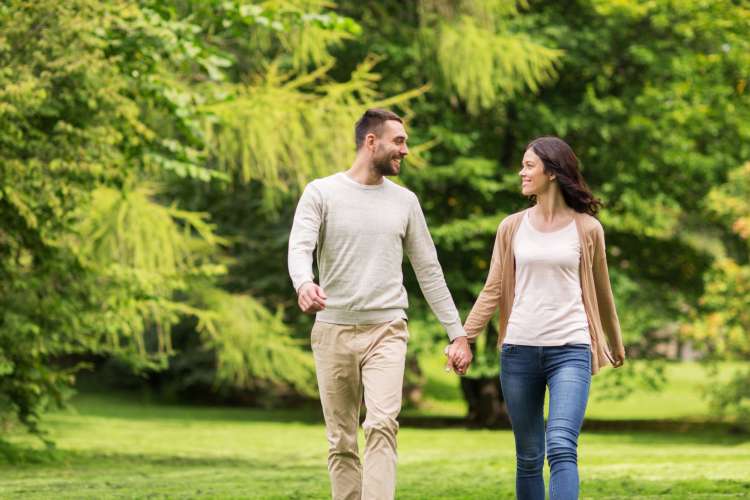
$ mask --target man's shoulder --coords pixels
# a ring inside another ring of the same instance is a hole
[[[340,183],[337,177],[340,174],[336,173],[331,175],[314,179],[307,183],[304,189],[305,194],[319,200],[329,197],[331,193],[335,192]]]
[[[400,197],[408,201],[418,201],[417,195],[412,191],[406,187],[396,183],[387,178],[384,178],[385,187],[392,193],[396,196]]]
[[[314,179],[307,184],[307,187],[316,189],[320,190],[328,188],[337,184],[337,177],[340,173],[336,173],[323,177]]]

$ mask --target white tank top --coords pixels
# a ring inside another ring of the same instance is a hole
[[[581,254],[580,241],[574,221],[562,229],[551,232],[541,232],[532,227],[527,210],[514,238],[513,249],[516,264],[515,277],[515,297],[507,328],[504,343],[535,346],[558,346],[568,344],[590,344],[587,318],[583,305],[579,271]]]

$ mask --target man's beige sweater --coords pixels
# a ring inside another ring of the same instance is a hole
[[[384,178],[381,184],[373,186],[359,184],[342,172],[328,177],[312,181],[305,189],[297,207],[289,240],[288,267],[295,290],[313,279],[313,252],[316,248],[320,285],[327,296],[325,309],[317,313],[316,320],[323,322],[345,324],[374,324],[407,317],[408,299],[403,283],[402,266],[404,250],[408,256],[426,300],[451,339],[465,335],[458,312],[445,282],[442,270],[416,194]]]

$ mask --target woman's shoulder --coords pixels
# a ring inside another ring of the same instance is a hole
[[[503,241],[506,245],[511,241],[514,234],[519,227],[525,213],[529,209],[526,209],[521,211],[511,214],[502,219],[498,227],[496,236],[499,241]]]
[[[585,233],[590,234],[603,234],[604,231],[601,222],[595,217],[589,214],[585,213],[577,213],[576,216],[579,222],[579,226],[582,228]]]
[[[502,232],[506,231],[511,230],[521,221],[523,216],[529,209],[528,208],[509,215],[502,219],[498,227],[498,232]]]

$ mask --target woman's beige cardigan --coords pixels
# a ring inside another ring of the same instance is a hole
[[[623,347],[619,323],[611,288],[606,259],[603,228],[597,219],[587,214],[577,213],[574,217],[581,247],[580,276],[583,304],[588,319],[592,353],[592,373],[596,374],[601,368],[614,362],[611,352],[623,352]],[[515,263],[512,244],[525,210],[509,216],[502,221],[498,229],[488,276],[485,284],[465,323],[464,328],[471,342],[481,333],[499,305],[500,309],[498,346],[502,345],[515,296]]]

